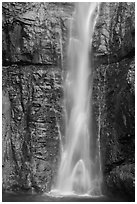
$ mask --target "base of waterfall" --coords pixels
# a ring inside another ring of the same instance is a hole
[[[77,189],[72,188],[68,188],[68,191],[66,188],[62,189],[53,188],[48,194],[49,195],[55,197],[70,197],[68,196],[73,197],[93,197],[91,198],[99,197],[103,196],[101,192],[101,188],[98,184],[98,181],[96,180],[94,180],[92,188],[91,187],[88,191],[84,192],[83,190],[83,192],[79,190],[82,187],[78,186],[77,185]]]
[[[83,194],[78,194],[74,192],[71,192],[67,191],[69,192],[65,191],[63,192],[56,189],[54,189],[50,191],[47,195],[54,197],[80,197],[78,198],[82,197],[85,198],[83,197],[88,198],[92,198],[103,197],[102,193],[101,195],[100,192],[99,192],[95,194],[90,193],[92,194],[89,193],[91,192]]]
[[[90,172],[86,163],[81,159],[77,161],[71,169],[65,167],[65,173],[62,169],[63,169],[63,164],[61,169],[60,170],[60,175],[56,183],[56,186],[53,187],[50,193],[54,196],[68,196],[72,195],[81,196],[101,196],[101,182],[100,178],[101,178],[99,175],[94,178],[90,174]],[[62,171],[64,172],[64,176],[62,177],[61,175]],[[65,163],[66,165],[66,162]]]
[[[27,194],[22,192],[18,193],[3,192],[2,195],[2,202],[129,202],[134,201],[129,198],[121,196],[122,197],[117,197],[116,195],[112,196],[108,196],[110,197],[104,195],[100,196],[91,196],[86,194],[84,195],[60,195],[56,195],[50,192],[51,193],[33,194]]]

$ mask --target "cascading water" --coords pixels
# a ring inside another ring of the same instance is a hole
[[[90,81],[88,80],[92,79],[92,73],[89,56],[91,47],[92,39],[93,34],[96,21],[98,14],[98,3],[88,3],[76,3],[76,8],[71,28],[71,32],[68,49],[68,68],[65,82],[64,86],[65,94],[66,120],[66,128],[65,143],[63,149],[62,156],[57,178],[56,189],[59,194],[80,194],[101,195],[100,188],[100,182],[101,176],[100,172],[99,153],[92,153],[95,155],[91,155],[90,147],[97,144],[91,144],[94,136],[90,127],[91,103],[91,93],[92,91],[89,86]]]

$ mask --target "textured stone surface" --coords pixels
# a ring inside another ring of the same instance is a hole
[[[16,188],[25,188],[25,189],[33,187],[42,190],[49,190],[51,186],[52,176],[56,173],[59,154],[60,136],[63,132],[62,109],[63,104],[62,99],[63,91],[62,87],[61,70],[48,67],[37,67],[32,66],[24,67],[10,66],[12,67],[3,67],[3,87],[4,93],[3,102],[4,106],[3,111],[3,125],[4,123],[3,132],[3,184],[4,188],[13,188],[15,191],[15,186],[10,178],[8,178],[7,165],[14,170],[9,169],[9,177],[14,177],[13,179],[16,184]],[[8,184],[8,179],[10,184]]]
[[[3,1],[3,62],[6,63],[24,61],[22,62],[36,63],[55,64],[60,66],[64,62],[66,42],[67,42],[68,28],[70,24],[70,19],[72,14],[73,8],[73,4],[68,3],[40,2],[18,2],[4,3]]]
[[[134,42],[135,36],[135,6],[134,2],[124,2],[113,3],[106,2],[100,4],[100,12],[96,27],[95,34],[94,32],[93,48],[97,54],[102,55],[109,55],[109,58],[113,57],[111,56],[112,54],[117,62],[120,56],[124,56],[130,52],[133,48],[135,46]]]
[[[134,3],[102,3],[100,7],[100,13],[94,36],[93,45],[93,50],[96,56],[95,61],[95,73],[93,91],[94,104],[98,127],[98,135],[100,136],[101,148],[101,159],[103,175],[103,193],[122,194],[126,195],[134,199],[134,184],[135,174],[134,170],[135,150],[135,102],[135,95],[134,91],[135,85],[135,63],[134,59],[135,51],[135,16]]]
[[[107,186],[109,187],[111,193],[119,195],[121,194],[121,195],[133,198],[135,197],[135,167],[133,163],[128,163],[130,164],[125,164],[118,166],[114,167],[108,176],[106,178],[105,176]]]
[[[97,85],[94,85],[95,91],[94,99],[97,112],[96,112],[98,124],[98,134],[100,134],[101,152],[101,159],[103,175],[103,192],[106,193],[120,194],[122,193],[128,196],[134,197],[134,184],[135,174],[134,170],[135,154],[135,123],[134,84],[134,58],[122,60],[118,63],[109,64],[108,66],[101,65],[97,67],[97,74],[94,83]],[[96,81],[99,76],[100,80]],[[99,70],[102,70],[102,75],[101,73]]]

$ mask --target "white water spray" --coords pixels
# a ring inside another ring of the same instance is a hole
[[[90,105],[91,96],[91,92],[89,85],[92,72],[89,57],[94,29],[98,15],[98,3],[76,3],[76,9],[73,20],[71,28],[71,34],[68,49],[68,68],[64,87],[65,91],[66,122],[66,130],[64,150],[62,156],[57,179],[56,189],[58,193],[63,195],[70,194],[79,194],[77,195],[89,194],[94,196],[97,195],[101,195],[100,188],[100,175],[99,154],[94,153],[94,155],[91,155],[90,147],[97,144],[91,144],[94,136],[90,127],[91,103]]]

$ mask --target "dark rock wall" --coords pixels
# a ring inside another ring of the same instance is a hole
[[[93,94],[95,109],[98,125],[98,134],[100,138],[101,150],[101,161],[103,177],[102,189],[104,193],[119,195],[126,195],[134,199],[135,193],[135,127],[135,95],[134,91],[135,85],[135,62],[134,58],[135,52],[135,43],[134,39],[135,35],[134,14],[134,3],[104,3],[101,7],[100,15],[94,37],[93,50],[94,48],[96,54],[95,63],[95,73],[93,90]],[[109,18],[104,19],[108,14]]]
[[[3,143],[3,188],[9,190],[31,189],[33,187],[37,190],[49,190],[53,181],[53,177],[57,170],[57,164],[59,156],[60,144],[60,136],[63,131],[63,121],[61,116],[62,112],[63,98],[63,94],[61,74],[61,70],[50,67],[39,67],[29,66],[25,67],[12,66],[8,67],[3,67]]]
[[[68,31],[70,19],[73,11],[73,4],[68,3],[40,2],[15,2],[7,3],[3,2],[2,6],[3,22],[2,21],[3,28],[2,32],[3,38],[3,63],[20,62],[48,64],[56,65],[61,66],[64,61],[65,53],[65,47],[67,40]]]
[[[135,195],[135,95],[134,91],[135,87],[135,58],[134,60],[135,52],[135,16],[134,3],[120,3],[103,3],[100,8],[100,14],[96,29],[94,36],[93,49],[95,53],[95,66],[93,92],[94,105],[98,127],[98,136],[100,137],[101,151],[101,162],[103,177],[102,189],[104,194],[120,195],[125,196],[125,195],[133,200]]]
[[[134,58],[132,59],[125,59],[118,63],[109,64],[108,66],[101,65],[98,69],[106,69],[106,74],[105,78],[100,76],[99,93],[97,89],[98,98],[100,101],[98,105],[99,108],[98,119],[101,148],[101,160],[103,176],[103,189],[104,193],[109,192],[117,195],[119,194],[134,197],[135,177],[135,145],[135,114],[134,110],[135,106],[134,102],[134,82],[132,81],[134,73],[133,69],[134,63]],[[132,73],[129,78],[129,72]],[[101,94],[101,89],[103,93],[103,97]]]
[[[130,2],[120,2],[116,3],[102,3],[100,6],[100,12],[95,31],[93,41],[93,50],[95,54],[96,58],[96,61],[100,64],[109,64],[120,61],[126,57],[134,56],[135,54],[135,6],[134,2],[128,3]]]

